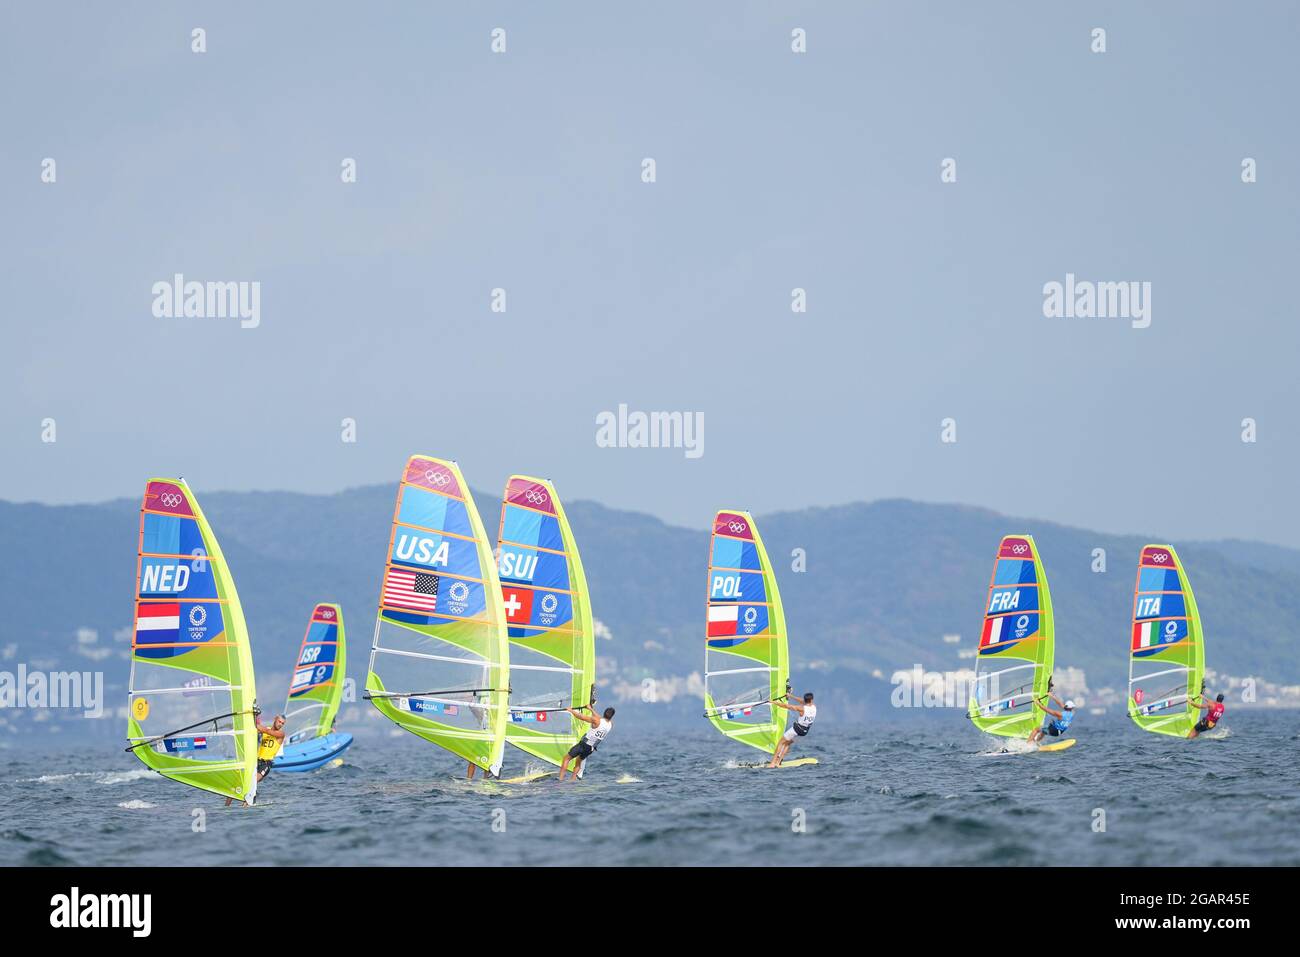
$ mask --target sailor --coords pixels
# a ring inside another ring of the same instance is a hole
[[[1194,739],[1202,732],[1207,731],[1215,727],[1225,711],[1224,694],[1220,693],[1213,702],[1206,701],[1204,695],[1204,684],[1201,693],[1191,699],[1190,703],[1200,710],[1207,712],[1188,733],[1188,739]]]
[[[803,695],[802,704],[791,705],[779,700],[771,702],[778,707],[793,712],[798,715],[791,727],[784,733],[768,766],[774,768],[780,765],[796,738],[806,736],[814,723],[817,714],[813,692],[808,692]],[[791,697],[787,688],[786,698]]]
[[[575,762],[573,771],[574,777],[578,776],[586,759],[593,753],[610,732],[615,712],[614,707],[607,707],[599,718],[594,714],[583,714],[578,710],[570,707],[565,709],[568,713],[593,727],[568,751],[562,762],[558,777],[558,781],[563,781],[571,759]]]
[[[261,782],[272,769],[274,759],[278,754],[286,736],[283,730],[286,721],[285,714],[276,714],[270,727],[261,724],[258,711],[254,711],[253,719],[259,738],[257,757],[257,782]],[[233,798],[226,798],[226,806],[230,806]]]
[[[489,711],[485,708],[480,706],[470,705],[470,712],[477,721],[480,728],[486,730],[487,726]],[[467,782],[471,782],[474,780],[478,766],[472,761],[467,761]],[[481,689],[470,693],[477,696],[486,693]],[[485,771],[485,775],[490,776],[490,772]],[[475,700],[479,700],[476,696]]]
[[[1075,703],[1071,700],[1067,700],[1062,704],[1061,700],[1049,690],[1049,704],[1044,706],[1038,698],[1034,698],[1033,702],[1035,707],[1044,711],[1048,717],[1043,726],[1031,732],[1028,741],[1033,744],[1039,741],[1046,735],[1060,736],[1066,733],[1074,717]],[[1061,712],[1050,707],[1050,702],[1055,702],[1058,706],[1062,706]]]

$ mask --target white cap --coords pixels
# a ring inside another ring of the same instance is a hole
[[[1072,699],[1070,699],[1065,702],[1064,708],[1068,710],[1074,710],[1075,705]]]

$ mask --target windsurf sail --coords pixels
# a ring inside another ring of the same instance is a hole
[[[1185,738],[1200,717],[1200,710],[1190,702],[1201,693],[1204,676],[1204,644],[1199,612],[1185,569],[1172,545],[1146,545],[1141,552],[1135,588],[1129,662],[1128,711],[1136,724],[1147,731]]]
[[[774,707],[772,701],[783,700],[788,687],[789,661],[785,621],[775,574],[752,516],[742,510],[722,510],[716,514],[712,530],[708,576],[705,660],[705,715],[723,735],[772,754],[785,729],[785,711]]]
[[[314,608],[301,644],[283,712],[286,718],[284,744],[289,745],[310,740],[330,733],[341,703],[346,669],[345,630],[341,605],[322,602]]]
[[[496,775],[500,772],[506,732],[510,668],[505,616],[494,556],[468,486],[456,463],[416,454],[408,460],[398,492],[365,692],[378,710],[401,727]]]
[[[253,712],[256,696],[249,636],[234,582],[217,540],[188,486],[180,479],[156,478],[148,480],[140,512],[134,632],[132,646],[127,725],[128,747],[145,765],[171,779],[223,796],[253,803],[256,791],[256,731]]]
[[[978,729],[994,735],[1027,737],[1044,720],[1044,712],[1033,707],[1035,698],[1045,707],[1054,663],[1054,625],[1048,580],[1033,538],[1027,535],[1005,536],[1000,543],[988,591],[968,715]]]
[[[586,577],[568,519],[550,481],[517,474],[508,480],[504,493],[498,535],[498,569],[510,643],[511,694],[506,742],[557,767],[588,727],[562,709],[591,707],[595,701],[595,655],[593,618]]]

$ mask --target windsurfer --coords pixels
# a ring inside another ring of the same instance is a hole
[[[1187,737],[1192,740],[1200,734],[1215,727],[1225,711],[1224,694],[1220,693],[1213,702],[1206,701],[1204,695],[1204,686],[1202,692],[1189,702],[1200,710],[1207,712],[1195,725],[1189,732]]]
[[[592,726],[592,730],[588,731],[567,753],[562,762],[558,776],[558,781],[563,781],[571,759],[575,761],[573,771],[574,777],[578,776],[586,759],[593,753],[611,730],[615,711],[614,707],[607,707],[600,718],[594,714],[583,714],[580,710],[569,707],[564,709],[575,718]]]
[[[259,737],[257,756],[257,774],[256,781],[260,783],[271,771],[274,759],[279,752],[286,736],[283,729],[286,721],[285,715],[277,714],[270,726],[263,725],[258,718],[259,712],[254,711],[253,718]],[[226,806],[230,806],[234,799],[226,798]]]
[[[791,705],[777,699],[772,702],[775,706],[797,714],[798,716],[779,741],[776,750],[768,767],[774,768],[780,765],[796,738],[806,736],[814,723],[817,714],[813,692],[808,692],[803,695],[802,704]],[[784,696],[788,698],[792,696],[788,693]]]
[[[488,719],[489,711],[483,707],[470,704],[468,709],[478,723],[480,729],[486,731],[488,727]],[[475,777],[478,765],[471,761],[467,761],[467,782],[472,782]],[[476,703],[479,699],[478,696],[486,692],[480,691],[467,692],[475,697],[473,699]],[[484,672],[482,683],[486,686],[488,675]]]
[[[1045,712],[1048,718],[1042,727],[1034,730],[1030,735],[1028,739],[1031,744],[1040,741],[1046,734],[1054,737],[1063,735],[1067,732],[1074,717],[1075,702],[1067,699],[1064,703],[1053,693],[1049,691],[1049,704],[1045,707],[1038,698],[1034,698],[1034,706]],[[1063,708],[1059,712],[1050,707],[1052,701]]]

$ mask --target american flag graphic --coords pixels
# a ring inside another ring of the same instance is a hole
[[[411,572],[391,569],[385,582],[383,590],[383,601],[385,605],[394,604],[430,612],[435,611],[439,586],[439,578],[436,574]]]

